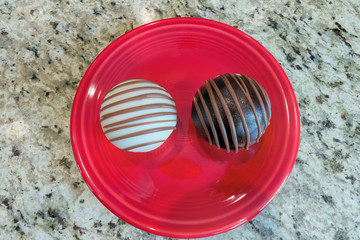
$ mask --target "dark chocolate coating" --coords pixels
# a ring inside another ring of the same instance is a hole
[[[268,95],[264,89],[254,80],[242,74],[225,74],[216,77],[205,82],[198,90],[193,99],[191,115],[197,131],[207,139],[211,145],[215,144],[219,148],[225,148],[228,152],[231,150],[246,149],[258,140],[264,134],[265,130],[270,123],[271,113],[271,107]]]

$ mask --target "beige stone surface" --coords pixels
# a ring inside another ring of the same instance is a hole
[[[96,56],[111,42],[133,28],[152,21],[172,17],[195,17],[208,18],[229,24],[249,34],[266,47],[282,65],[292,84],[299,103],[302,127],[300,148],[294,169],[285,187],[270,205],[249,223],[211,239],[357,239],[360,235],[360,185],[360,115],[359,110],[360,96],[360,3],[355,0],[333,1],[318,0],[276,1],[222,1],[218,0],[206,1],[138,1],[37,0],[31,1],[0,0],[0,239],[166,239],[139,230],[118,219],[100,203],[85,184],[76,166],[71,147],[69,126],[72,103],[77,88],[84,73]]]

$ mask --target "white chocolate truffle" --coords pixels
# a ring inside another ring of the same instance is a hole
[[[107,138],[116,146],[124,151],[141,152],[146,152],[151,151],[161,146],[170,135],[176,127],[177,118],[175,102],[168,92],[161,86],[153,82],[143,79],[131,79],[122,82],[113,87],[106,95],[101,105],[100,118],[102,128]]]

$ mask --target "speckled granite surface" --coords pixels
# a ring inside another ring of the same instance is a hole
[[[360,96],[360,2],[356,0],[332,1],[317,0],[277,1],[213,1],[104,1],[69,0],[47,1],[1,1],[0,7],[0,153],[0,239],[164,239],[141,231],[121,221],[101,205],[85,184],[77,168],[72,154],[69,130],[69,121],[73,98],[81,78],[89,65],[99,52],[115,39],[131,29],[148,22],[164,18],[188,16],[214,19],[236,27],[251,35],[266,47],[282,65],[292,83],[299,103],[302,126],[300,147],[296,164],[288,182],[275,200],[263,212],[250,222],[234,230],[209,239],[358,239],[360,235],[360,167],[360,115],[359,110]]]

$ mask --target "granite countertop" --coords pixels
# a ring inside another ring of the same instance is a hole
[[[69,122],[73,99],[81,78],[92,61],[109,43],[133,28],[155,20],[172,17],[201,17],[220,21],[233,26],[249,34],[265,46],[275,57],[283,67],[291,82],[298,100],[302,124],[300,149],[292,174],[282,191],[264,211],[248,223],[236,229],[210,239],[357,239],[360,235],[360,156],[360,97],[360,2],[356,0],[330,1],[321,0],[271,1],[222,1],[218,0],[208,1],[88,1],[84,0],[24,1],[8,1],[0,0],[0,9],[0,134],[0,239],[165,239],[137,229],[118,219],[101,204],[91,192],[83,180],[75,164],[70,141]]]

